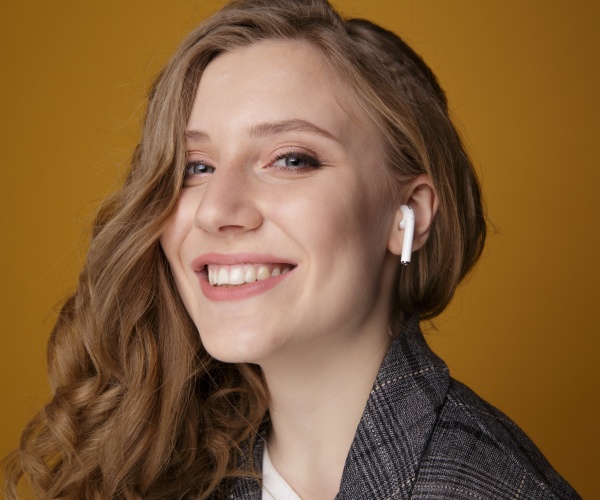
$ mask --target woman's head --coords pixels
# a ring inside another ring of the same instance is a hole
[[[387,188],[382,190],[396,195],[397,205],[411,201],[402,198],[415,180],[426,176],[436,196],[432,212],[437,213],[421,242],[410,266],[397,271],[395,290],[392,300],[392,320],[400,322],[415,313],[432,318],[445,308],[458,284],[480,255],[485,237],[485,224],[478,183],[474,171],[448,115],[446,99],[433,74],[418,56],[394,34],[364,20],[344,20],[324,1],[261,1],[233,1],[189,36],[157,81],[152,93],[141,150],[140,166],[156,164],[165,185],[171,185],[171,210],[182,183],[186,148],[184,131],[187,126],[198,86],[206,67],[221,54],[268,41],[295,42],[314,50],[323,65],[337,81],[335,98],[347,113],[349,122],[368,127],[381,145],[380,155],[388,178]],[[417,209],[417,223],[424,220]],[[310,74],[300,76],[308,81]],[[381,165],[371,165],[373,171]]]
[[[373,331],[386,338],[390,297],[397,257],[387,253],[388,239],[397,240],[397,205],[384,164],[379,136],[368,121],[361,120],[354,104],[346,102],[339,91],[345,84],[326,64],[321,54],[304,40],[266,40],[220,54],[207,66],[201,78],[186,129],[187,166],[178,204],[160,240],[184,303],[200,333],[203,345],[212,356],[225,361],[266,363],[268,358],[280,360],[287,355],[296,359],[307,346],[326,355],[328,344],[338,346],[364,336],[366,343],[377,344]]]

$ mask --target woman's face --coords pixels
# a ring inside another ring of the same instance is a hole
[[[263,363],[275,356],[296,355],[306,349],[332,347],[387,326],[392,283],[398,259],[386,250],[397,206],[387,186],[379,139],[361,119],[358,108],[341,98],[343,83],[329,70],[319,53],[308,44],[297,41],[266,41],[222,54],[209,63],[201,79],[186,130],[188,166],[179,202],[160,240],[172,269],[181,297],[199,331],[205,348],[214,357],[225,361]]]

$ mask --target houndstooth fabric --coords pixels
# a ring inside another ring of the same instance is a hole
[[[552,468],[536,447],[515,424],[499,411],[481,399],[465,386],[450,378],[447,367],[428,347],[418,326],[418,321],[412,321],[393,343],[383,362],[370,395],[347,458],[336,500],[427,499],[574,499],[581,498]],[[231,499],[257,500],[261,498],[261,487],[255,480],[241,479],[236,482],[230,495]],[[254,452],[254,464],[261,465],[262,447],[259,443]]]

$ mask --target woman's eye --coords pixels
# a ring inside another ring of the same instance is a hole
[[[189,178],[193,176],[199,176],[207,174],[213,173],[215,169],[211,166],[201,162],[190,162],[186,164],[185,173],[185,177]]]
[[[273,166],[281,169],[294,170],[300,170],[318,168],[322,164],[315,158],[306,154],[292,153],[287,153],[277,157],[276,161],[273,164]]]

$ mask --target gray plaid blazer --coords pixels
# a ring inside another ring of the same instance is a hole
[[[446,365],[428,348],[417,322],[413,321],[392,344],[383,362],[369,397],[346,461],[337,500],[422,499],[573,499],[581,498],[553,469],[535,446],[519,428],[502,413],[481,399],[465,386],[450,377]],[[239,479],[233,486],[230,499],[261,499],[261,486],[253,479]],[[262,440],[254,449],[254,463],[260,467],[262,460]]]

